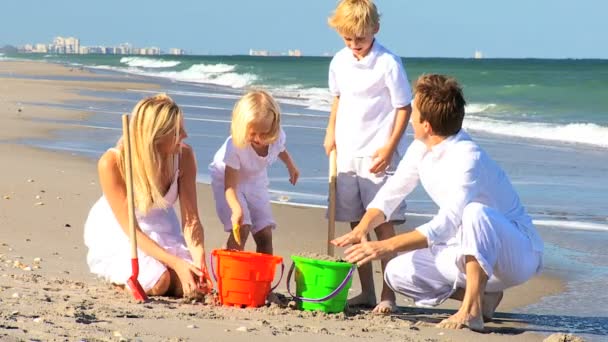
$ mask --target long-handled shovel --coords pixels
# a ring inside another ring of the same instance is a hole
[[[134,297],[138,301],[147,301],[148,297],[138,281],[139,267],[137,249],[137,245],[135,223],[135,218],[133,192],[131,161],[131,150],[129,128],[129,119],[127,114],[122,115],[124,153],[125,179],[127,191],[128,213],[130,238],[132,274],[127,283]]]
[[[335,148],[330,152],[329,161],[329,195],[328,218],[328,233],[327,250],[327,254],[334,257],[334,246],[331,242],[335,237],[335,229],[336,195],[336,180],[337,176],[336,155],[336,150]]]

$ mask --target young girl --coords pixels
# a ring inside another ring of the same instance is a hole
[[[205,256],[203,227],[199,219],[195,187],[196,165],[192,148],[182,142],[187,136],[183,126],[183,113],[173,100],[164,94],[142,99],[134,108],[130,118],[130,133],[134,195],[137,226],[136,231],[140,271],[138,280],[148,295],[196,295],[200,285],[199,280],[206,266],[203,260]],[[120,140],[115,148],[111,148],[103,154],[98,163],[99,177],[103,195],[90,210],[84,229],[84,240],[88,248],[87,261],[91,272],[121,287],[125,285],[131,274],[128,216],[124,161],[124,146]],[[172,207],[179,199],[182,219],[180,223]]]
[[[213,162],[209,165],[217,213],[226,231],[230,233],[227,242],[227,249],[243,250],[249,233],[251,233],[256,243],[256,252],[273,254],[272,231],[276,225],[272,215],[268,190],[267,167],[278,158],[285,164],[289,173],[290,183],[295,185],[299,176],[299,172],[285,147],[285,134],[280,127],[280,110],[274,99],[266,91],[252,91],[243,96],[236,104],[232,112],[231,134],[215,155]]]

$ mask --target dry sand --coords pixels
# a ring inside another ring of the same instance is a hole
[[[434,328],[433,324],[448,316],[458,304],[450,301],[436,310],[415,309],[405,297],[398,297],[399,313],[388,317],[375,316],[368,311],[355,311],[332,315],[314,312],[301,312],[273,304],[259,309],[242,309],[219,307],[188,302],[182,299],[156,298],[145,304],[135,303],[128,293],[119,292],[88,273],[82,235],[84,222],[89,209],[101,194],[97,181],[95,161],[70,154],[37,149],[14,143],[15,139],[50,136],[53,129],[67,129],[60,123],[48,123],[45,119],[61,119],[84,120],[88,114],[26,103],[31,102],[59,103],[70,100],[87,99],[75,93],[81,89],[99,89],[121,91],[128,89],[158,88],[154,84],[101,81],[97,82],[44,80],[45,76],[92,75],[87,71],[43,63],[2,61],[0,67],[0,151],[2,170],[0,184],[0,341],[37,340],[107,340],[182,341],[187,340],[226,341],[271,339],[275,340],[304,341],[314,338],[320,341],[398,340],[403,341],[467,341],[477,339],[492,341],[540,341],[547,337],[526,330],[525,323],[499,319],[488,325],[489,333],[479,334],[465,330],[451,331]],[[274,236],[275,252],[285,258],[286,266],[290,265],[289,255],[304,252],[323,253],[325,249],[326,223],[322,210],[275,204],[273,208],[279,227]],[[561,292],[564,286],[559,280],[548,276],[540,276],[521,286],[508,291],[498,311],[503,312],[538,301],[543,296]],[[215,214],[210,189],[205,185],[198,185],[199,208],[205,229],[207,252],[222,246],[226,237]],[[40,79],[22,79],[12,75],[37,75]],[[421,222],[419,218],[410,217],[407,225],[415,225]],[[287,293],[283,280],[277,291],[279,295]],[[379,265],[375,264],[377,285],[381,280]],[[357,294],[359,287],[356,278],[350,294]],[[338,225],[338,234],[346,231],[346,225]],[[199,161],[199,165],[205,165],[207,161]]]

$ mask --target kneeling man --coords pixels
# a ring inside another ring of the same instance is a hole
[[[376,195],[359,224],[350,232],[332,241],[337,246],[353,245],[345,251],[347,261],[361,265],[375,259],[381,259],[398,252],[404,252],[389,262],[384,275],[385,281],[393,290],[413,299],[418,306],[435,306],[450,298],[462,301],[461,309],[440,323],[438,327],[483,330],[485,321],[491,320],[505,289],[525,282],[541,270],[543,243],[511,183],[501,167],[480,148],[462,128],[465,103],[461,87],[455,79],[440,75],[423,75],[416,82],[411,120],[415,138],[394,174]],[[409,193],[415,188],[419,180],[440,211],[428,222],[411,231],[383,241],[366,242],[366,233],[385,221]]]

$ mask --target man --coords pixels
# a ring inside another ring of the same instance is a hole
[[[460,86],[455,79],[440,75],[423,75],[416,82],[411,122],[416,140],[409,147],[394,176],[389,179],[369,205],[359,225],[349,233],[334,240],[334,245],[343,246],[354,244],[345,251],[347,261],[360,265],[399,252],[406,252],[394,258],[387,266],[384,277],[386,282],[392,289],[409,297],[419,306],[436,306],[450,297],[462,301],[462,305],[456,313],[440,323],[438,327],[459,329],[464,327],[479,331],[484,330],[484,320],[490,320],[501,299],[504,289],[523,283],[540,271],[542,263],[543,243],[504,171],[462,130],[465,102]],[[383,222],[399,204],[415,187],[419,181],[440,209],[433,219],[412,231],[383,241],[366,242],[366,233]]]

